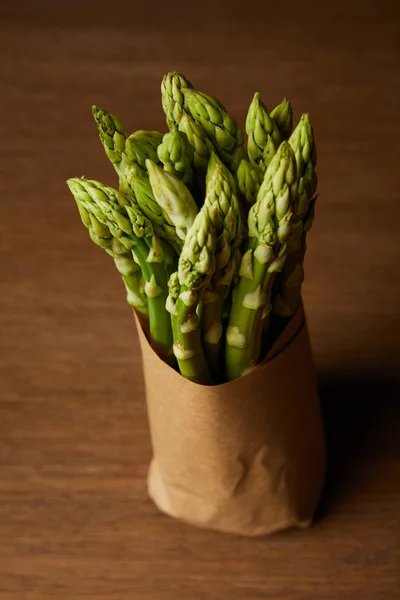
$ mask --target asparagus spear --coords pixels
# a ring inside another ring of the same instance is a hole
[[[171,315],[174,343],[174,354],[177,359],[180,371],[183,376],[197,383],[206,384],[209,380],[208,369],[201,343],[201,334],[198,313],[204,292],[213,274],[215,267],[215,254],[216,237],[207,207],[203,206],[197,215],[187,235],[178,264],[178,271],[171,276],[169,283],[169,294],[166,306]]]
[[[296,312],[301,300],[301,289],[304,278],[304,271],[303,266],[306,249],[306,235],[312,224],[314,213],[314,204],[313,197],[316,190],[317,180],[314,169],[316,164],[316,156],[313,132],[308,115],[303,114],[299,123],[289,139],[289,143],[293,150],[296,159],[297,171],[297,202],[295,208],[293,231],[288,242],[288,256],[284,268],[277,278],[276,287],[276,294],[273,307],[275,314],[282,318],[289,318]]]
[[[188,231],[192,225],[198,211],[197,205],[189,191],[182,181],[171,174],[166,172],[150,160],[146,160],[146,165],[153,194],[155,199],[176,229],[176,233],[181,240],[184,241]]]
[[[206,190],[206,196],[204,206],[208,208],[210,218],[214,226],[216,237],[216,269],[205,293],[202,320],[204,350],[212,373],[215,379],[220,375],[220,360],[223,325],[224,304],[229,292],[232,281],[237,271],[239,261],[237,251],[241,244],[244,232],[244,225],[242,221],[236,186],[233,176],[214,152],[210,159],[207,173]]]
[[[267,140],[266,145],[263,151],[262,164],[262,172],[265,172],[271,161],[276,152],[278,146],[275,144],[271,136],[267,134]]]
[[[217,100],[203,93],[187,88],[183,88],[182,91],[184,98],[184,107],[186,111],[190,113],[195,122],[203,128],[213,143],[220,157],[229,168],[235,173],[240,162],[244,155],[243,142],[244,140],[242,131],[233,119],[227,112],[225,107]]]
[[[248,136],[247,150],[250,161],[254,163],[265,171],[272,157],[275,153],[281,141],[281,135],[275,123],[269,114],[267,109],[261,100],[260,94],[256,92],[250,105],[246,119],[246,132]]]
[[[127,293],[127,302],[139,313],[143,320],[147,321],[148,317],[147,299],[144,293],[142,279],[142,274],[139,266],[134,260],[132,254],[116,237],[112,235],[108,226],[100,222],[96,216],[85,208],[86,198],[86,193],[81,185],[75,181],[69,181],[68,184],[77,204],[82,222],[89,231],[90,237],[94,243],[102,247],[114,260],[115,266],[121,275],[124,282]]]
[[[150,131],[138,130],[129,136],[126,140],[125,149],[125,153],[128,160],[125,162],[137,163],[140,167],[144,168],[146,159],[149,158],[155,162],[159,162],[157,151],[158,146],[161,144],[163,138],[162,134],[156,131]]]
[[[247,250],[243,256],[226,335],[226,371],[228,380],[232,380],[244,374],[256,364],[259,358],[261,344],[262,320],[270,311],[270,295],[275,274],[282,269],[286,256],[286,243],[291,233],[291,224],[296,185],[296,161],[292,150],[288,142],[283,142],[268,167],[255,204],[251,207],[248,218],[249,240]]]
[[[277,126],[281,134],[282,139],[288,139],[292,131],[293,110],[289,101],[285,97],[284,100],[271,111],[270,115],[273,120]]]
[[[263,179],[263,174],[261,169],[256,164],[252,163],[246,159],[241,160],[237,173],[237,178],[239,190],[249,206],[252,206],[256,200],[259,189]]]
[[[182,92],[182,88],[192,88],[192,86],[182,73],[175,72],[171,72],[166,75],[163,78],[161,86],[162,98],[162,106],[166,116],[166,120],[169,127],[179,124],[185,111],[184,106],[184,98]]]
[[[92,112],[98,128],[100,138],[107,155],[114,167],[119,176],[123,168],[123,156],[127,136],[122,123],[116,116],[94,105],[92,108]]]
[[[194,162],[196,182],[202,190],[204,187],[204,180],[208,165],[208,161],[211,154],[215,149],[214,145],[208,137],[204,129],[194,121],[192,117],[184,113],[179,124],[179,130],[186,135],[190,145],[193,149],[194,155]]]
[[[172,332],[170,319],[164,305],[168,294],[167,277],[162,249],[157,238],[154,234],[152,224],[140,210],[138,206],[121,193],[96,181],[75,178],[68,180],[68,184],[73,194],[80,202],[88,213],[93,214],[100,222],[108,227],[113,236],[117,238],[127,250],[131,250],[135,260],[140,266],[145,282],[145,291],[147,298],[149,318],[150,341],[152,346],[165,361],[172,363]]]
[[[154,196],[147,172],[143,175],[143,171],[140,167],[139,170],[134,163],[126,165],[123,175],[124,184],[122,188],[125,194],[136,200],[141,210],[151,222],[158,238],[167,242],[171,245],[175,252],[179,254],[182,246],[182,241],[179,237],[171,220],[158,203]],[[168,257],[170,253],[166,249],[165,251]]]
[[[171,131],[163,136],[162,143],[158,146],[157,151],[158,157],[162,164],[164,171],[180,179],[185,185],[190,186],[193,180],[193,172],[192,167],[194,155],[194,151],[188,140],[187,136],[178,130],[177,126],[172,126]]]
[[[308,211],[309,201],[316,191],[317,183],[317,177],[315,172],[316,158],[316,153],[313,132],[308,114],[304,113],[302,116],[296,128],[289,139],[289,143],[293,150],[296,158],[298,186],[298,205],[296,211],[296,217],[302,220]]]

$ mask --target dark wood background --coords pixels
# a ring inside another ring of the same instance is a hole
[[[35,0],[0,3],[0,41],[1,341],[0,422],[0,600],[137,600],[190,600],[332,599],[394,600],[399,598],[399,333],[399,175],[400,171],[399,64],[400,15],[397,2],[357,0],[326,2],[200,2],[155,3]],[[304,110],[310,113],[318,142],[320,191],[316,221],[310,237],[304,295],[318,372],[330,454],[327,484],[316,524],[309,530],[253,540],[197,530],[160,515],[146,496],[145,476],[151,454],[136,330],[118,275],[104,253],[89,241],[64,182],[68,177],[81,174],[113,184],[114,178],[98,140],[90,110],[94,102],[118,114],[130,129],[165,128],[158,89],[163,72],[181,70],[201,89],[220,98],[242,123],[253,92],[260,91],[270,107],[286,96],[293,102],[297,119]]]

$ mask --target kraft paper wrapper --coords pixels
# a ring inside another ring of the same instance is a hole
[[[228,383],[215,386],[204,386],[188,381],[161,360],[151,348],[140,326],[138,330],[142,353],[148,413],[153,449],[153,456],[148,475],[148,489],[150,497],[162,512],[196,526],[250,536],[262,535],[293,527],[306,527],[311,523],[320,495],[324,474],[324,441],[314,368],[306,322],[302,308],[289,323],[262,364],[247,375]]]

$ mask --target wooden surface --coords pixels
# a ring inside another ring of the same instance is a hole
[[[0,3],[0,153],[1,229],[0,532],[0,600],[175,600],[348,599],[394,600],[399,598],[399,294],[399,101],[399,12],[396,2],[352,0],[329,3],[296,2],[254,3],[251,9],[234,4],[202,2],[191,15],[190,2],[157,9],[156,3],[39,1]],[[160,515],[146,496],[145,474],[151,454],[137,336],[117,273],[104,254],[89,241],[64,182],[67,177],[80,174],[114,183],[114,177],[98,141],[89,109],[94,102],[116,112],[131,129],[164,127],[159,95],[160,76],[169,69],[183,70],[198,88],[220,97],[242,123],[253,92],[259,90],[270,107],[287,95],[296,108],[296,117],[309,110],[318,140],[320,192],[317,218],[310,238],[304,296],[318,371],[330,453],[330,468],[322,505],[313,529],[253,540],[200,531]]]

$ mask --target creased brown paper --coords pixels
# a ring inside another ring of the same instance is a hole
[[[188,381],[159,359],[149,345],[142,331],[138,325],[143,361],[148,413],[154,454],[148,477],[149,494],[160,510],[169,515],[197,526],[244,535],[261,535],[292,527],[305,527],[310,524],[319,498],[324,476],[324,443],[314,370],[307,328],[302,309],[292,319],[262,364],[244,377],[219,386],[204,386]]]

